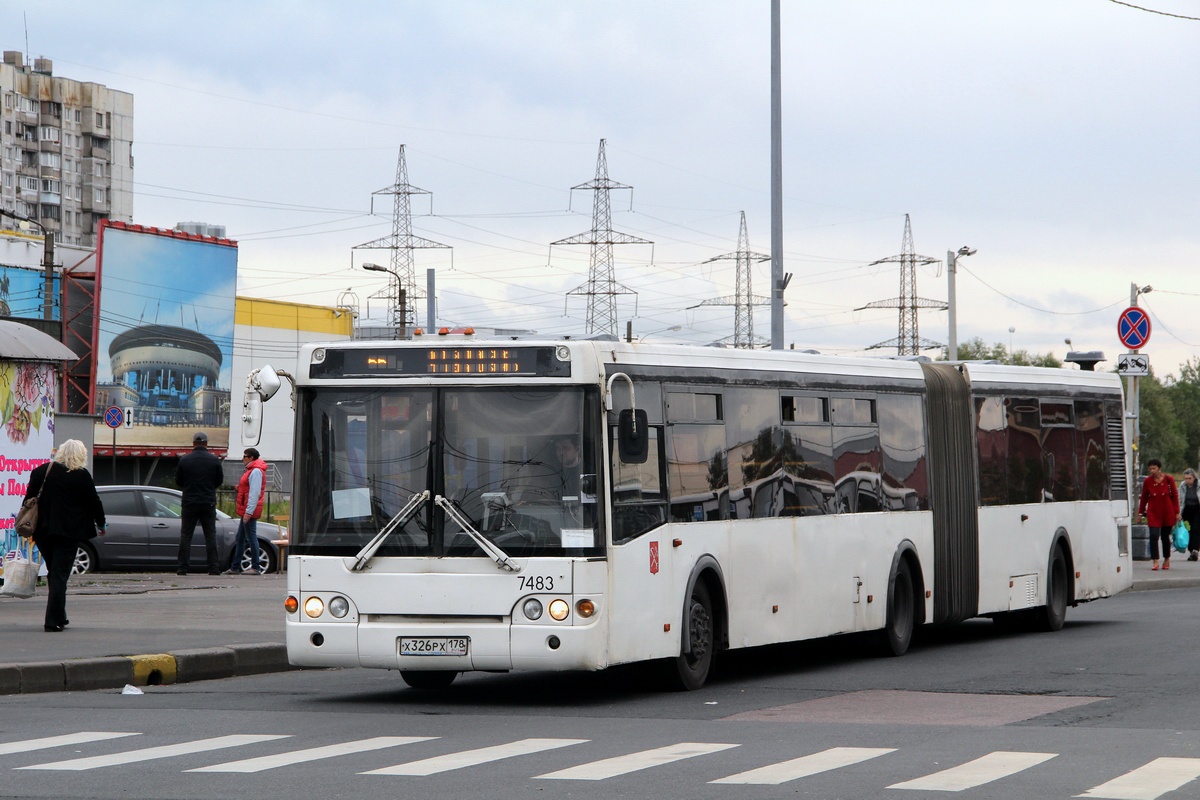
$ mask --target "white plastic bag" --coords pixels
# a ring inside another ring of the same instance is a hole
[[[3,575],[4,583],[0,588],[0,596],[23,598],[33,597],[36,592],[36,585],[40,563],[30,560],[32,546],[23,542],[21,548],[16,551],[16,557],[5,562]]]

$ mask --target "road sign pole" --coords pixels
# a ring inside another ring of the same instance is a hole
[[[1140,443],[1140,403],[1139,376],[1130,376],[1129,381],[1127,404],[1128,412],[1131,416],[1130,423],[1130,456],[1128,462],[1131,474],[1129,481],[1131,507],[1136,508],[1135,504],[1140,501],[1134,495],[1140,491],[1140,487],[1136,487],[1135,483],[1140,473],[1139,455]],[[1139,291],[1137,283],[1131,283],[1130,307],[1137,307]],[[1129,352],[1136,354],[1137,350],[1131,347]]]
[[[112,434],[113,440],[112,449],[112,484],[117,485],[116,472],[116,427],[112,427]]]

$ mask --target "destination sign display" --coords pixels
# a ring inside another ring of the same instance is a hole
[[[311,378],[377,377],[570,377],[570,362],[557,359],[554,347],[503,347],[471,345],[364,349],[347,349],[327,348],[323,363],[310,365]]]

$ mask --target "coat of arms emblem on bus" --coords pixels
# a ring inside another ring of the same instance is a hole
[[[657,574],[659,571],[659,541],[651,541],[649,544],[649,570],[651,574]]]

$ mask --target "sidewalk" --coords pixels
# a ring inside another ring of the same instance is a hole
[[[62,633],[44,632],[45,587],[39,587],[39,596],[27,600],[0,598],[0,694],[93,689],[202,680],[290,669],[283,641],[283,603],[286,593],[286,575],[242,576],[175,575],[171,573],[118,573],[71,577],[66,608],[72,624]],[[1133,591],[1200,587],[1200,563],[1175,557],[1170,571],[1151,571],[1150,561],[1134,561]]]
[[[286,574],[215,576],[199,573],[181,577],[172,573],[108,573],[72,576],[68,589],[67,610],[71,623],[61,634],[43,631],[46,589],[39,585],[37,597],[26,599],[0,598],[0,694],[106,688],[200,680],[289,669],[283,642],[283,603],[286,593]]]

